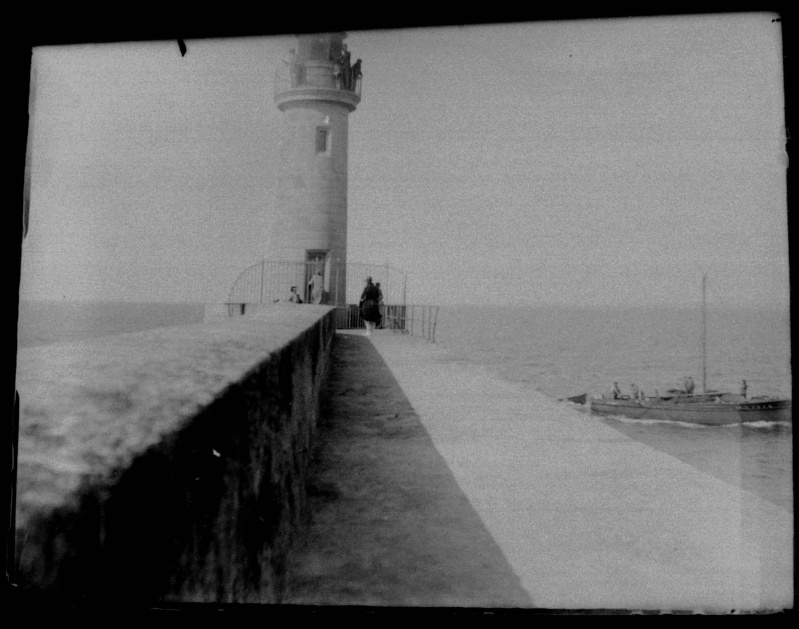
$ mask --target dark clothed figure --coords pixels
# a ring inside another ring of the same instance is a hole
[[[359,304],[361,316],[365,323],[366,327],[366,334],[369,335],[374,327],[380,320],[379,301],[380,295],[380,291],[372,282],[371,277],[366,279],[366,285],[362,293]]]
[[[351,76],[351,80],[350,89],[355,90],[357,89],[357,83],[362,75],[361,70],[361,59],[358,59],[352,66],[350,72]]]
[[[380,282],[374,284],[378,290],[378,300],[379,312],[380,318],[377,323],[377,328],[382,330],[383,326],[383,313],[384,307],[383,309],[384,300],[382,291],[380,287]]]

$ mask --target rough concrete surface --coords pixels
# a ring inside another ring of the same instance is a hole
[[[331,407],[315,479],[317,495],[310,503],[313,516],[294,553],[289,602],[316,604],[535,606],[554,609],[643,609],[718,612],[784,609],[793,607],[793,514],[623,435],[566,405],[499,379],[477,367],[450,362],[439,346],[385,331],[369,337],[337,334]]]

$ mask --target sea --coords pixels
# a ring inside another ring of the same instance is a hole
[[[440,308],[436,328],[436,342],[447,350],[451,359],[483,366],[501,378],[560,400],[587,392],[589,396],[609,393],[615,381],[628,394],[633,383],[649,394],[666,393],[667,389],[681,387],[685,377],[691,375],[701,391],[703,366],[701,309],[664,307],[460,306]],[[737,486],[793,513],[793,438],[791,422],[764,422],[715,427],[673,422],[595,416],[586,406],[564,402],[585,421],[599,421],[633,439],[672,456],[731,485]],[[792,397],[790,325],[788,309],[708,308],[706,322],[706,389],[738,392],[742,378],[747,380],[749,396],[770,395]]]
[[[559,400],[584,393],[594,395],[609,392],[615,381],[625,393],[633,383],[651,395],[681,386],[685,376],[691,376],[702,390],[702,314],[697,308],[629,307],[515,306],[444,306],[439,309],[436,327],[436,342],[452,361],[484,367],[500,378]],[[582,421],[599,421],[631,438],[674,457],[699,470],[793,512],[793,436],[790,422],[773,422],[713,427],[674,422],[633,420],[592,415],[586,406],[563,402]],[[738,392],[742,378],[747,380],[749,395],[773,395],[792,397],[790,322],[788,309],[707,308],[706,388]],[[55,343],[202,322],[204,314],[204,304],[93,302],[21,302],[17,342],[21,349]],[[531,420],[530,431],[536,430],[535,422]]]

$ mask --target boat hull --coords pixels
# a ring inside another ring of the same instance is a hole
[[[711,400],[703,399],[689,399],[685,396],[674,398],[649,398],[639,401],[624,399],[594,398],[591,401],[591,411],[603,415],[613,415],[636,419],[672,421],[710,425],[723,425],[758,422],[791,421],[791,400],[769,398],[740,401],[726,401],[721,397]]]

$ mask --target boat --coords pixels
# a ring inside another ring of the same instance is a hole
[[[724,425],[757,422],[792,421],[791,399],[767,396],[746,397],[745,391],[741,394],[707,390],[706,343],[706,279],[703,274],[702,289],[703,306],[702,327],[702,385],[702,393],[669,389],[666,395],[632,397],[624,395],[604,395],[591,397],[590,411],[603,415],[612,415],[636,419],[672,421],[707,425]]]
[[[564,400],[572,403],[583,405],[586,404],[588,395],[587,392],[579,395],[568,397]],[[564,401],[563,398],[558,401]]]
[[[651,396],[636,400],[626,396],[615,399],[611,397],[592,397],[591,402],[591,411],[603,415],[614,415],[635,419],[662,420],[709,425],[722,425],[757,422],[791,421],[791,400],[764,396],[746,399],[743,395],[720,392],[708,392],[699,394],[678,393],[666,396]]]

